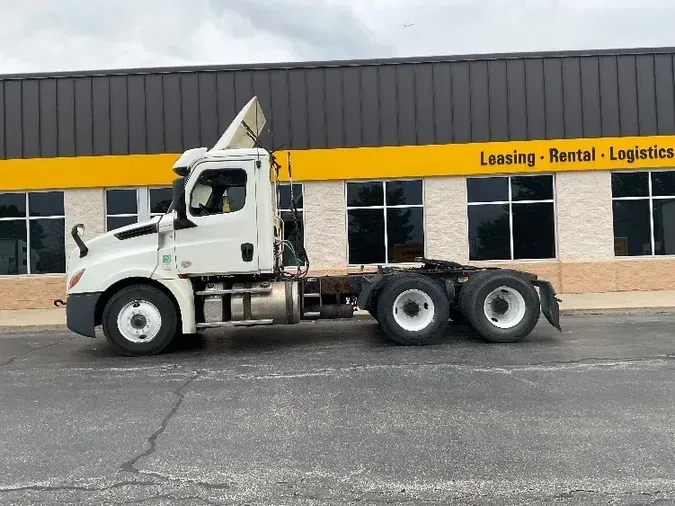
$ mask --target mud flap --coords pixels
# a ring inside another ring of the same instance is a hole
[[[549,323],[561,332],[562,332],[560,324],[559,307],[559,303],[560,299],[557,298],[554,290],[550,282],[537,280],[532,282],[540,289],[540,302],[542,311]]]

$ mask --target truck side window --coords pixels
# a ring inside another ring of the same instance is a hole
[[[247,176],[245,171],[241,169],[211,169],[203,171],[191,192],[190,205],[190,213],[195,216],[203,216],[237,212],[245,206],[246,200],[246,188]]]

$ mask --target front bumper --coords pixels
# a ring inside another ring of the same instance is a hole
[[[66,312],[66,324],[68,329],[80,335],[91,337],[95,337],[95,312],[97,303],[101,295],[101,292],[84,293],[70,294],[67,297]]]

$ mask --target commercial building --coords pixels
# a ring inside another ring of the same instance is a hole
[[[289,151],[305,247],[315,273],[349,270],[380,263],[406,263],[420,254],[463,262],[506,265],[539,273],[563,293],[675,288],[675,81],[673,71],[675,48],[622,50],[260,65],[0,76],[0,308],[45,307],[64,295],[66,254],[74,246],[68,232],[75,223],[84,223],[89,236],[166,211],[169,201],[173,162],[187,148],[212,145],[239,110],[253,95],[259,96],[271,132],[264,141],[275,149],[285,177]],[[288,185],[280,188],[282,207],[288,207]]]

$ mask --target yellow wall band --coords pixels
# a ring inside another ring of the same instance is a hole
[[[635,137],[519,141],[461,144],[295,150],[291,151],[293,179],[299,181],[417,177],[598,170],[615,170],[675,167],[675,136],[643,136]],[[0,160],[0,191],[131,186],[169,185],[174,177],[171,168],[179,153],[170,154],[93,156]],[[288,180],[286,151],[279,151],[276,156],[283,167],[280,176],[282,180]]]

